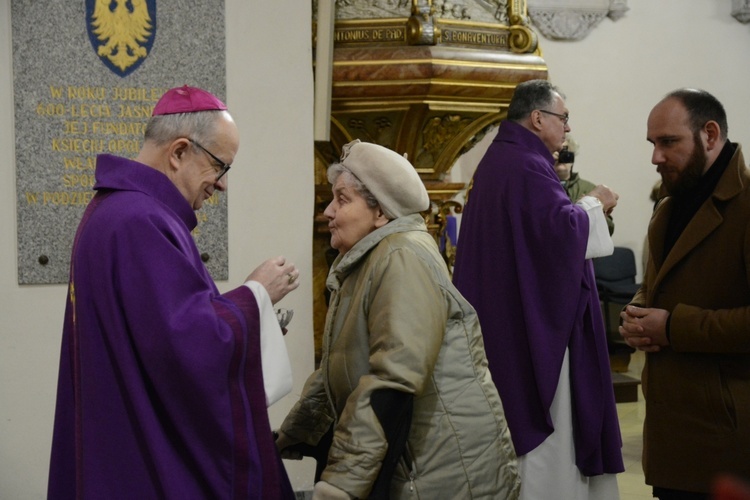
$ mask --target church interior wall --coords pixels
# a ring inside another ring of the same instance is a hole
[[[652,147],[646,140],[646,121],[651,108],[669,91],[682,87],[702,88],[714,94],[724,105],[728,116],[730,141],[750,145],[750,115],[747,111],[750,94],[743,83],[750,75],[750,65],[745,64],[750,43],[750,26],[731,17],[731,1],[710,2],[670,0],[655,2],[644,0],[629,0],[627,15],[616,22],[605,18],[583,41],[550,41],[540,36],[539,43],[549,70],[549,79],[566,94],[570,117],[571,133],[579,145],[574,168],[585,179],[610,186],[621,196],[613,215],[615,221],[614,244],[634,249],[637,256],[639,279],[642,273],[641,252],[653,205],[649,198],[652,186],[660,178],[651,162]],[[490,133],[467,155],[459,159],[450,174],[454,182],[468,182],[475,166],[496,134]]]
[[[667,92],[681,86],[702,87],[717,96],[727,108],[731,140],[750,145],[750,115],[748,107],[750,28],[730,16],[731,1],[675,0],[629,0],[629,12],[617,22],[606,19],[581,42],[539,40],[551,79],[567,96],[572,132],[580,146],[575,168],[584,178],[611,186],[621,197],[615,213],[615,244],[641,250],[651,210],[649,192],[658,175],[650,162],[651,148],[645,139],[647,116],[652,106]],[[229,182],[229,280],[217,283],[224,292],[240,284],[254,267],[267,257],[283,254],[295,262],[302,272],[302,287],[279,305],[296,311],[287,339],[296,381],[292,393],[270,409],[272,425],[279,425],[313,368],[311,258],[313,199],[313,92],[309,3],[287,0],[227,1],[227,102],[240,129],[241,145]],[[17,285],[16,208],[10,0],[0,0],[0,236],[0,453],[0,498],[45,498],[66,287],[62,285]],[[494,134],[489,134],[473,151],[461,158],[451,172],[450,178],[466,182]],[[287,462],[293,483],[299,488],[310,487],[313,464]]]

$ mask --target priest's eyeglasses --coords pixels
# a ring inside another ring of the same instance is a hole
[[[214,160],[218,165],[213,165],[217,172],[217,176],[214,182],[218,182],[228,171],[231,167],[231,165],[225,163],[220,159],[209,151],[195,140],[189,139],[190,142],[202,150]]]
[[[568,123],[569,119],[569,115],[568,113],[562,114],[557,113],[542,109],[539,109],[540,112],[558,117],[562,121],[564,125]]]

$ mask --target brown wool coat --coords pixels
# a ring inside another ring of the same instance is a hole
[[[674,246],[666,260],[662,258],[667,223],[673,202],[668,197],[659,204],[650,223],[648,237],[651,250],[641,289],[633,300],[632,304],[665,309],[671,312],[670,329],[671,345],[658,352],[648,354],[643,373],[643,389],[646,400],[643,463],[647,484],[668,488],[707,492],[718,473],[728,471],[750,476],[750,174],[739,146],[711,196],[699,209]]]

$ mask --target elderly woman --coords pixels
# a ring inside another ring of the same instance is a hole
[[[438,499],[479,498],[493,499],[516,498],[520,487],[515,456],[500,399],[489,372],[476,312],[452,285],[449,273],[419,212],[429,208],[429,197],[417,173],[405,158],[381,146],[355,141],[344,146],[341,161],[329,168],[328,177],[333,186],[333,200],[325,211],[331,233],[331,246],[339,251],[326,282],[331,294],[320,368],[310,376],[300,398],[281,426],[277,444],[287,458],[299,443],[327,448],[313,499],[375,498],[385,492],[381,497]]]

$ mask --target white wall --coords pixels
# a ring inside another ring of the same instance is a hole
[[[732,1],[726,0],[629,0],[630,9],[625,17],[617,21],[606,19],[583,41],[574,43],[541,41],[552,81],[566,93],[572,132],[580,146],[574,167],[584,178],[611,186],[621,196],[614,214],[616,226],[613,238],[616,245],[633,248],[639,256],[653,205],[649,198],[652,186],[659,176],[651,162],[651,145],[646,140],[646,121],[651,108],[669,91],[682,87],[697,87],[709,91],[723,103],[728,114],[729,138],[750,148],[750,84],[750,65],[747,60],[750,49],[750,25],[742,25],[730,15]]]
[[[241,132],[241,147],[233,165],[234,194],[228,198],[230,280],[219,287],[225,292],[244,282],[251,270],[266,258],[283,254],[300,268],[301,286],[279,306],[295,310],[286,339],[293,368],[294,386],[292,393],[270,408],[271,426],[278,427],[299,396],[306,378],[314,369],[312,313],[312,246],[314,197],[313,138],[313,87],[310,2],[295,0],[225,0],[227,11],[227,102]],[[303,462],[285,461],[292,483],[297,488],[311,489],[315,463],[311,458]]]
[[[573,132],[581,146],[575,167],[586,178],[612,186],[622,196],[616,213],[615,243],[640,251],[650,213],[649,189],[658,176],[650,162],[650,148],[645,139],[645,122],[650,109],[666,92],[681,86],[699,86],[715,94],[727,106],[731,139],[750,145],[750,115],[747,111],[748,100],[750,29],[730,17],[730,0],[629,0],[630,11],[616,23],[606,18],[587,38],[579,42],[540,41],[553,81],[567,94]],[[240,283],[254,266],[270,255],[285,254],[302,269],[302,288],[282,304],[296,311],[287,340],[295,369],[295,394],[312,368],[312,292],[310,281],[313,197],[312,92],[309,2],[297,0],[227,0],[227,101],[241,131],[241,147],[230,178],[229,220],[230,280],[218,284],[224,292]],[[45,496],[65,290],[63,286],[18,286],[16,268],[16,210],[10,12],[10,0],[0,0],[0,179],[0,346],[0,499],[41,498]],[[292,480],[298,486],[310,485],[311,463],[289,463]],[[455,168],[455,176],[468,179],[486,140]],[[290,396],[271,409],[272,424],[278,425],[294,399]]]

